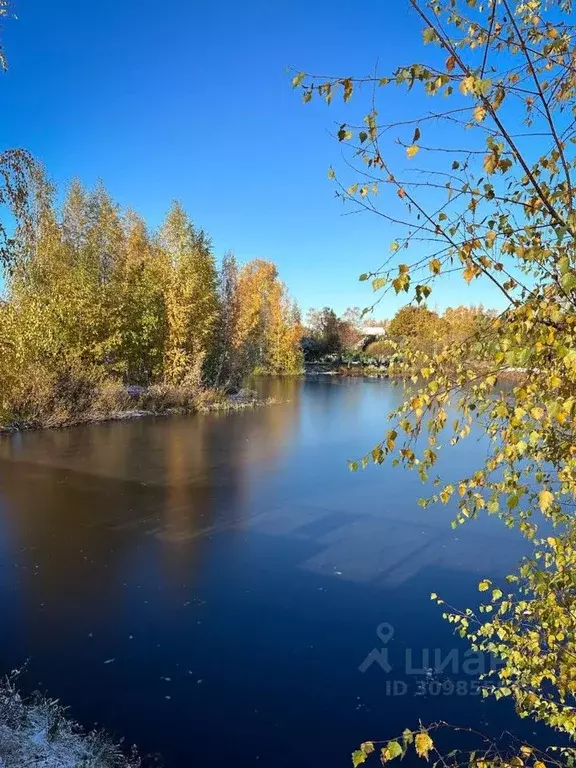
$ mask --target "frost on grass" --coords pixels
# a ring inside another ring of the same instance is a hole
[[[17,674],[0,682],[0,768],[98,768],[140,768],[141,762],[134,750],[129,757],[104,733],[95,731],[87,732],[67,717],[65,710],[60,703],[37,694],[29,699],[24,699],[16,688]]]

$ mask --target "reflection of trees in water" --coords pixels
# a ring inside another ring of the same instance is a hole
[[[86,638],[88,630],[104,624],[122,608],[123,595],[122,584],[126,575],[120,572],[120,566],[135,546],[134,538],[124,532],[117,536],[111,534],[106,522],[110,521],[110,513],[129,497],[134,505],[138,504],[134,494],[127,494],[126,484],[113,481],[102,482],[94,477],[24,462],[11,462],[4,460],[0,462],[2,496],[7,502],[2,514],[10,516],[10,526],[15,532],[15,548],[3,556],[4,565],[11,570],[13,583],[19,594],[19,616],[25,638],[36,651],[69,642],[66,638]]]
[[[0,495],[6,503],[0,506],[18,547],[22,569],[19,575],[31,617],[44,601],[64,617],[105,615],[119,599],[119,582],[139,580],[190,584],[194,571],[200,567],[205,546],[201,536],[217,529],[239,527],[248,508],[247,500],[252,465],[267,466],[278,460],[298,422],[299,379],[268,380],[269,392],[282,403],[238,412],[162,418],[17,435],[0,441]]]
[[[375,379],[367,381],[361,378],[319,376],[308,380],[307,385],[308,394],[304,402],[303,411],[308,432],[315,433],[319,439],[326,431],[337,434],[342,432],[342,425],[347,422],[351,424],[363,422],[369,423],[379,420],[384,428],[388,413],[399,405],[403,400],[402,389],[390,386],[390,382]]]
[[[275,403],[241,411],[235,413],[232,421],[242,429],[242,441],[238,441],[238,449],[242,455],[244,464],[252,466],[257,465],[264,470],[279,460],[283,450],[290,444],[299,426],[300,416],[300,396],[304,381],[297,377],[286,376],[258,380],[256,384],[261,397],[275,399]]]

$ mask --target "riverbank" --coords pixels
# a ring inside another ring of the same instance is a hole
[[[343,363],[310,363],[305,366],[305,374],[311,376],[334,376],[357,377],[384,378],[389,378],[390,376],[388,367],[383,365],[362,364],[354,363],[349,364]]]
[[[238,410],[272,404],[276,401],[272,398],[262,399],[253,390],[243,389],[231,394],[215,389],[190,390],[185,388],[165,385],[155,385],[149,388],[139,387],[119,387],[115,385],[101,389],[95,394],[89,407],[79,410],[68,408],[59,403],[49,409],[45,408],[27,418],[19,418],[7,419],[4,424],[0,423],[0,434],[8,434],[29,430],[63,428],[87,424],[138,419],[147,417]]]
[[[410,378],[410,374],[405,372],[401,374],[395,372],[385,365],[368,365],[354,364],[348,365],[344,364],[340,365],[322,364],[312,364],[306,366],[305,373],[308,376],[335,376],[353,378],[366,378],[395,379]],[[500,381],[512,384],[522,381],[525,376],[530,373],[529,369],[514,367],[499,370],[498,375]],[[416,369],[413,374],[418,375],[418,371]]]

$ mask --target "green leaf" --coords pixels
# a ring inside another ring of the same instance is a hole
[[[482,592],[486,591],[490,588],[491,584],[491,581],[487,579],[481,581],[478,585],[478,590]]]
[[[360,749],[352,752],[352,763],[355,768],[362,764],[366,761],[366,756],[365,752]]]
[[[401,756],[403,752],[402,748],[398,741],[391,741],[382,749],[380,754],[382,763],[387,762]]]
[[[295,88],[299,86],[302,82],[306,76],[304,72],[301,72],[292,78],[292,86]]]
[[[341,142],[350,140],[352,137],[352,132],[343,125],[344,126],[341,126],[337,134],[338,140]]]
[[[569,271],[564,273],[561,277],[560,282],[563,289],[567,293],[569,293],[576,289],[576,273]]]
[[[372,741],[368,741],[361,744],[360,749],[367,755],[368,755],[374,752],[374,745]]]

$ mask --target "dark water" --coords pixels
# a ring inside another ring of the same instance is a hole
[[[284,403],[246,412],[145,420],[19,435],[0,441],[0,673],[6,672],[30,659],[23,683],[28,691],[38,687],[70,705],[71,713],[89,727],[96,721],[148,753],[161,753],[168,768],[184,766],[349,766],[351,752],[361,741],[396,736],[405,726],[438,719],[495,730],[515,722],[506,704],[488,704],[474,694],[474,666],[429,597],[434,590],[459,607],[474,604],[479,577],[503,577],[521,553],[518,537],[490,518],[451,531],[452,509],[422,509],[416,504],[423,491],[417,477],[387,466],[352,475],[345,462],[365,452],[384,433],[386,413],[401,395],[386,382],[324,379],[262,382],[261,386]],[[472,439],[442,459],[440,470],[455,478],[477,465],[484,447]],[[428,671],[452,649],[454,662],[442,671]]]

